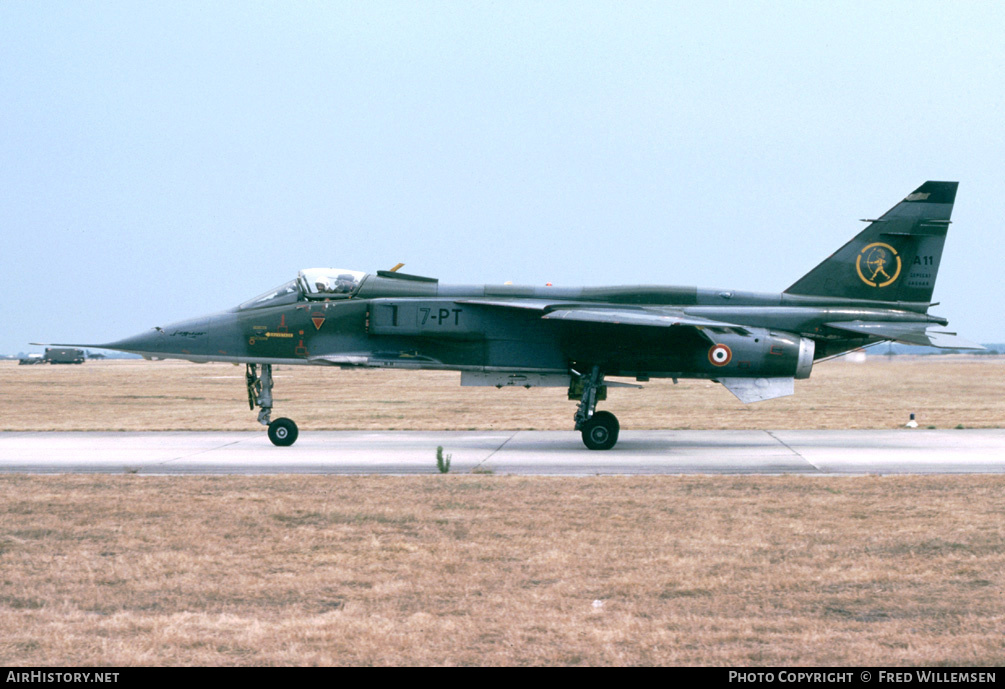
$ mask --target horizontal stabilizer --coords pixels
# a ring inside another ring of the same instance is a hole
[[[771,377],[769,378],[721,378],[717,380],[721,383],[743,403],[747,404],[790,395],[794,395],[794,377]]]
[[[966,349],[981,350],[985,347],[958,336],[954,333],[941,330],[939,326],[928,323],[901,323],[858,321],[827,323],[829,327],[861,335],[865,335],[912,345],[927,346],[951,349]]]

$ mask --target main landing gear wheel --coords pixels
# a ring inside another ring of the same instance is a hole
[[[285,418],[280,418],[271,422],[268,427],[268,435],[271,442],[277,446],[290,446],[295,442],[298,436],[298,427],[291,419]]]
[[[606,411],[598,411],[583,424],[581,429],[583,441],[587,448],[593,450],[609,450],[617,443],[620,427],[619,423],[614,414]]]
[[[577,393],[581,399],[575,417],[575,429],[581,431],[583,441],[587,448],[593,450],[608,450],[614,447],[618,439],[620,426],[615,416],[607,411],[595,411],[597,400],[606,398],[606,389],[603,385],[603,373],[598,365],[593,365],[589,374],[581,374],[573,371],[574,378],[570,387],[569,396],[572,400]]]

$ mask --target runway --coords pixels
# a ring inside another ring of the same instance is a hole
[[[577,433],[569,431],[392,431],[304,431],[293,447],[274,447],[262,432],[0,432],[0,473],[131,473],[155,475],[174,474],[436,474],[436,446],[451,456],[451,472],[538,475],[739,474],[804,474],[1005,473],[1005,430],[902,430],[794,431],[623,431],[618,445],[610,451],[585,450]]]

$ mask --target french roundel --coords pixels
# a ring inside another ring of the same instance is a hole
[[[729,347],[724,344],[717,344],[710,348],[708,355],[709,361],[716,366],[723,366],[729,363],[732,357],[732,353]]]

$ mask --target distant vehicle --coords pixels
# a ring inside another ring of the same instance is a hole
[[[27,365],[44,364],[48,362],[44,359],[44,355],[39,353],[32,353],[34,354],[29,354],[25,357],[19,359],[19,365]]]
[[[398,273],[400,266],[374,274],[332,268],[305,269],[294,279],[226,312],[174,324],[113,343],[83,346],[133,352],[150,359],[177,358],[198,362],[219,361],[245,363],[249,408],[260,407],[259,418],[274,445],[293,445],[299,432],[289,418],[272,419],[272,364],[453,370],[461,373],[461,386],[562,386],[579,405],[573,420],[587,448],[605,450],[615,446],[621,425],[612,413],[595,410],[610,386],[628,386],[605,377],[707,379],[720,383],[745,404],[794,394],[794,378],[808,378],[814,363],[866,345],[887,341],[960,349],[983,349],[945,330],[946,319],[928,314],[958,184],[929,180],[783,292],[768,294],[725,289],[652,286],[572,287],[493,285],[440,285],[437,279]],[[775,234],[763,240],[777,249],[792,241]],[[709,247],[713,260],[720,260],[724,249]]]
[[[81,364],[86,360],[86,355],[83,350],[74,348],[62,348],[54,347],[45,349],[44,360],[52,364]]]

